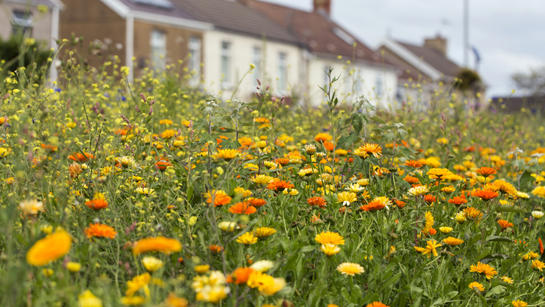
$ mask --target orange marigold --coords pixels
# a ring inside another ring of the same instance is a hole
[[[42,239],[37,241],[29,250],[26,255],[26,259],[28,263],[34,266],[42,266],[47,264],[65,255],[69,252],[71,245],[71,238],[69,234],[64,230],[60,229]]]
[[[91,224],[85,229],[85,233],[88,238],[97,237],[101,237],[113,239],[115,238],[117,233],[113,227],[104,224],[96,223],[95,224]]]
[[[142,253],[153,251],[161,252],[167,254],[180,251],[182,247],[181,243],[177,240],[160,236],[161,237],[157,237],[145,238],[138,241],[133,245],[133,254],[138,255]]]
[[[155,167],[160,170],[162,171],[166,169],[168,166],[172,166],[172,165],[169,161],[162,159],[155,163]]]
[[[452,204],[459,205],[465,204],[467,203],[467,199],[465,197],[461,196],[456,196],[451,199],[448,200],[448,202]]]
[[[382,154],[382,148],[380,145],[376,144],[367,143],[357,148],[354,152],[354,154],[363,158],[367,158],[368,156],[372,154],[375,158],[379,158]]]
[[[382,202],[378,201],[372,201],[365,205],[363,205],[358,209],[365,211],[375,211],[383,209],[385,206],[386,205]]]
[[[417,177],[413,177],[413,176],[408,175],[404,177],[403,180],[410,184],[415,184],[419,183],[419,179]]]
[[[78,162],[85,162],[90,159],[94,159],[94,155],[90,153],[85,152],[83,153],[77,153],[68,156],[68,159]]]
[[[255,207],[261,207],[268,203],[267,202],[265,199],[260,198],[255,198],[251,197],[246,199],[246,201],[251,205]]]
[[[478,197],[484,200],[489,200],[494,198],[498,196],[499,194],[500,193],[490,190],[485,190],[479,189],[474,191],[473,191],[472,195],[476,197]]]
[[[430,194],[426,194],[424,197],[424,201],[428,203],[432,203],[436,202],[436,198],[435,196]]]
[[[85,205],[90,208],[96,210],[98,210],[109,207],[108,206],[108,202],[104,199],[95,199],[87,201],[86,201]]]
[[[496,169],[488,167],[481,167],[475,171],[481,175],[486,177],[491,175],[496,174]]]
[[[233,205],[229,208],[229,212],[233,213],[234,214],[244,214],[249,215],[254,213],[258,210],[253,206],[248,203],[249,202],[243,201],[245,202],[240,202]]]
[[[499,219],[497,222],[499,226],[503,229],[510,228],[508,227],[513,227],[513,223],[508,222],[508,221],[503,219]]]
[[[223,191],[221,190],[214,190],[211,192],[206,193],[207,198],[206,203],[211,204],[213,199],[214,203],[215,208],[216,207],[225,205],[230,203],[232,199],[232,198]]]
[[[415,168],[419,168],[425,165],[425,160],[407,160],[404,165]]]
[[[209,250],[213,252],[214,253],[220,253],[223,249],[224,248],[218,245],[213,244],[209,246]]]
[[[381,302],[377,301],[370,303],[365,306],[367,307],[389,307],[389,306]]]
[[[307,199],[307,203],[312,206],[317,206],[321,208],[326,207],[327,203],[325,199],[322,197],[316,196],[318,197],[312,197]]]
[[[267,185],[267,189],[275,191],[282,191],[286,189],[290,189],[294,187],[295,186],[291,183],[290,182],[277,179],[272,181]]]
[[[227,276],[227,282],[230,283],[234,283],[239,285],[241,284],[245,284],[248,280],[250,276],[255,270],[251,268],[247,267],[240,267],[242,268],[237,268],[233,273]]]

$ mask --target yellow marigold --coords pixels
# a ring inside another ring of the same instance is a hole
[[[44,212],[44,207],[42,202],[41,201],[33,200],[25,200],[20,203],[19,206],[24,215],[29,216],[36,215],[40,212]]]
[[[97,237],[101,237],[113,239],[115,238],[117,233],[114,228],[110,226],[98,223],[94,223],[96,224],[90,224],[88,228],[85,229],[85,233],[88,238]]]
[[[524,307],[528,306],[528,303],[524,302],[526,301],[519,300],[516,300],[512,301],[512,303],[513,307]]]
[[[464,241],[464,240],[453,237],[448,237],[444,239],[443,238],[442,242],[450,246],[454,246],[459,245],[465,242]]]
[[[543,270],[545,267],[545,263],[537,259],[532,261],[532,268],[536,269],[540,271],[544,271]]]
[[[371,303],[370,303],[365,306],[367,307],[389,307],[389,306],[381,302],[376,301]]]
[[[538,186],[534,188],[531,193],[536,196],[543,198],[545,198],[545,187],[541,186]]]
[[[268,184],[275,179],[274,178],[274,177],[269,176],[265,175],[257,175],[251,179],[251,181],[258,184],[262,184],[264,185]]]
[[[247,245],[251,245],[257,243],[258,239],[256,236],[255,236],[250,232],[246,232],[240,236],[236,239],[236,242],[239,243]]]
[[[173,129],[165,129],[160,135],[161,138],[165,139],[169,139],[173,137],[177,134],[177,131]]]
[[[28,263],[34,266],[42,266],[47,264],[62,257],[68,253],[71,247],[71,237],[67,232],[61,229],[58,229],[53,233],[40,240],[35,243],[26,254],[26,259]]]
[[[380,158],[382,154],[382,150],[381,146],[377,144],[367,143],[354,150],[354,154],[363,158],[366,158],[370,156],[368,155],[372,155],[376,158]]]
[[[238,150],[234,149],[219,149],[217,153],[212,156],[216,159],[231,160],[237,157],[240,153]]]
[[[422,232],[426,234],[429,233],[432,228],[434,224],[434,218],[431,212],[427,211],[425,214],[425,225],[422,231]]]
[[[270,296],[276,293],[284,288],[286,284],[285,280],[282,278],[275,278],[267,274],[257,271],[255,271],[250,274],[249,280],[248,278],[247,285],[251,288],[257,288],[262,294]]]
[[[344,205],[348,205],[356,201],[357,201],[357,197],[356,193],[352,192],[344,191],[346,192],[341,192],[337,194],[337,198],[338,202],[343,204]]]
[[[408,194],[412,195],[413,196],[418,196],[426,194],[429,191],[427,186],[423,185],[418,185],[420,186],[413,187],[408,190]]]
[[[269,227],[260,227],[256,229],[255,228],[254,234],[259,238],[267,237],[272,235],[276,233],[277,232],[276,229]]]
[[[166,307],[187,307],[189,303],[185,298],[181,298],[172,293],[171,292],[165,301],[165,303]]]
[[[321,244],[323,244],[344,245],[345,242],[343,237],[339,234],[335,232],[320,232],[322,233],[316,235],[315,240],[317,242]]]
[[[182,245],[178,240],[164,237],[154,237],[142,239],[136,242],[133,246],[133,254],[138,255],[145,252],[154,251],[158,251],[167,254],[180,251],[182,249]]]
[[[479,262],[478,261],[477,265],[471,265],[470,268],[470,272],[474,272],[478,273],[483,274],[485,275],[487,279],[490,279],[497,275],[497,271],[491,266],[487,264]]]
[[[513,279],[507,276],[502,276],[501,278],[503,282],[507,283],[508,284],[513,284]]]
[[[468,207],[463,210],[463,212],[464,216],[469,219],[476,220],[478,221],[479,220],[482,218],[483,214],[481,211],[475,208],[471,207]]]
[[[154,272],[160,269],[163,265],[163,261],[157,258],[149,256],[145,256],[141,261],[145,269],[150,272]]]
[[[195,272],[200,273],[198,274],[203,274],[207,273],[210,269],[210,265],[206,265],[206,264],[204,265],[198,265],[194,267]]]
[[[475,282],[472,282],[467,286],[471,289],[476,290],[480,292],[483,292],[485,289],[483,285],[481,283],[477,282],[473,281]]]
[[[532,251],[527,253],[522,256],[523,260],[530,260],[539,258],[539,254],[535,252]]]
[[[102,301],[97,297],[91,292],[91,291],[87,290],[86,291],[79,295],[78,298],[78,307],[102,307]]]
[[[364,272],[364,268],[360,265],[355,263],[349,263],[345,262],[338,265],[336,269],[342,274],[352,276],[360,274]]]
[[[321,251],[328,256],[331,256],[336,254],[340,252],[340,247],[334,244],[322,244],[321,247]]]
[[[149,273],[145,273],[143,274],[135,276],[132,280],[127,281],[127,289],[125,293],[126,296],[129,297],[133,296],[136,292],[143,288],[144,292],[145,290],[146,296],[149,296],[149,292],[148,285],[151,279],[151,275]]]
[[[442,226],[444,227],[439,227],[439,231],[441,231],[443,233],[449,233],[453,231],[453,228],[452,227]]]
[[[315,141],[320,142],[324,142],[332,140],[333,137],[327,133],[318,133],[315,137]]]

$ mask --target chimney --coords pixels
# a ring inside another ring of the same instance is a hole
[[[424,41],[424,47],[430,48],[435,50],[439,52],[444,56],[448,55],[447,54],[447,39],[439,34],[438,34],[434,37],[430,38],[426,38]]]
[[[332,0],[313,0],[313,11],[321,14],[327,17],[329,17],[331,14],[331,4]]]

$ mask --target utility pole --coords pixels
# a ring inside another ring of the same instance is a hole
[[[464,52],[463,57],[464,55],[464,65],[466,68],[469,67],[469,0],[464,0],[464,17],[463,15],[464,23],[463,28],[464,45],[463,43]]]

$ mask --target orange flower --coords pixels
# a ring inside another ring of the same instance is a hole
[[[85,152],[86,153],[77,153],[68,156],[68,159],[78,162],[85,162],[90,159],[94,159],[94,155],[90,153]]]
[[[430,194],[426,194],[424,197],[424,201],[428,203],[431,203],[436,202],[436,197]]]
[[[376,301],[366,305],[366,307],[389,307],[389,306],[380,302]]]
[[[155,163],[155,167],[160,170],[162,171],[166,169],[168,166],[172,166],[172,165],[169,161],[162,159]]]
[[[327,141],[326,140],[323,144],[326,150],[329,151],[334,151],[335,149],[335,144],[331,142]]]
[[[408,175],[404,177],[403,180],[410,184],[415,184],[419,183],[419,179],[416,177],[410,176]]]
[[[181,243],[177,240],[164,237],[154,237],[142,239],[133,244],[133,254],[138,255],[145,252],[158,251],[167,254],[180,251],[182,247]]]
[[[42,239],[37,241],[29,250],[26,255],[26,259],[28,263],[34,266],[42,266],[47,264],[65,255],[69,252],[71,245],[71,238],[69,234],[64,230],[60,229]]]
[[[232,198],[223,191],[221,190],[214,190],[210,193],[209,191],[206,196],[208,197],[206,201],[208,204],[212,204],[212,199],[214,199],[214,206],[216,207],[225,205],[230,203],[232,199]]]
[[[372,201],[365,205],[363,205],[358,209],[365,211],[375,211],[383,209],[385,206],[386,205],[382,202],[376,201]]]
[[[56,152],[58,148],[58,147],[53,145],[47,144],[42,143],[41,145],[41,149],[42,148],[51,152]]]
[[[275,161],[277,164],[285,166],[285,165],[289,164],[290,160],[287,158],[278,158],[276,159],[275,160]]]
[[[544,246],[541,238],[538,238],[538,245],[540,250],[540,254],[543,255],[544,253]]]
[[[108,202],[104,199],[95,199],[87,201],[86,201],[85,205],[92,209],[97,210],[98,210],[109,207],[108,206]]]
[[[507,229],[505,228],[513,227],[513,223],[508,222],[507,220],[499,219],[497,222],[502,229]]]
[[[294,186],[292,183],[285,181],[277,179],[272,181],[267,185],[267,189],[275,191],[284,191],[282,190],[293,188]]]
[[[232,274],[227,277],[227,282],[230,283],[234,283],[239,285],[241,284],[245,284],[248,280],[250,276],[255,270],[251,268],[247,267],[243,267],[241,268],[237,268]]]
[[[367,143],[357,148],[354,152],[354,154],[363,158],[367,158],[368,156],[372,154],[375,158],[379,158],[382,154],[382,150],[381,146],[377,144]]]
[[[474,191],[473,191],[472,195],[476,197],[478,197],[484,200],[489,200],[494,198],[498,196],[499,194],[500,193],[490,190],[485,190],[479,189]]]
[[[331,140],[332,140],[332,136],[327,133],[320,133],[315,136],[315,141],[318,142],[325,142]]]
[[[249,204],[249,203],[245,201],[246,202],[240,202],[235,204],[229,208],[229,212],[233,213],[234,214],[244,214],[249,215],[254,213],[258,210],[253,206]]]
[[[488,167],[481,167],[475,171],[481,175],[486,177],[491,175],[496,174],[496,169]]]
[[[117,233],[114,228],[111,227],[107,225],[96,223],[94,224],[90,224],[88,228],[85,229],[85,233],[88,238],[97,237],[101,237],[113,239],[115,238]]]
[[[220,253],[223,249],[224,248],[218,245],[210,245],[208,249],[214,253]]]
[[[396,200],[394,201],[396,205],[400,208],[403,208],[406,204],[406,202],[400,200]]]
[[[250,197],[245,200],[250,203],[249,204],[255,207],[261,207],[268,203],[267,202],[265,199],[257,198]]]
[[[465,197],[461,196],[457,196],[450,199],[448,201],[449,203],[457,205],[461,205],[467,203],[467,199]]]
[[[307,199],[307,203],[312,206],[317,206],[321,208],[326,207],[327,202],[326,201],[323,197],[312,197]]]
[[[423,160],[407,160],[404,165],[415,168],[419,168],[425,165],[425,161]]]

